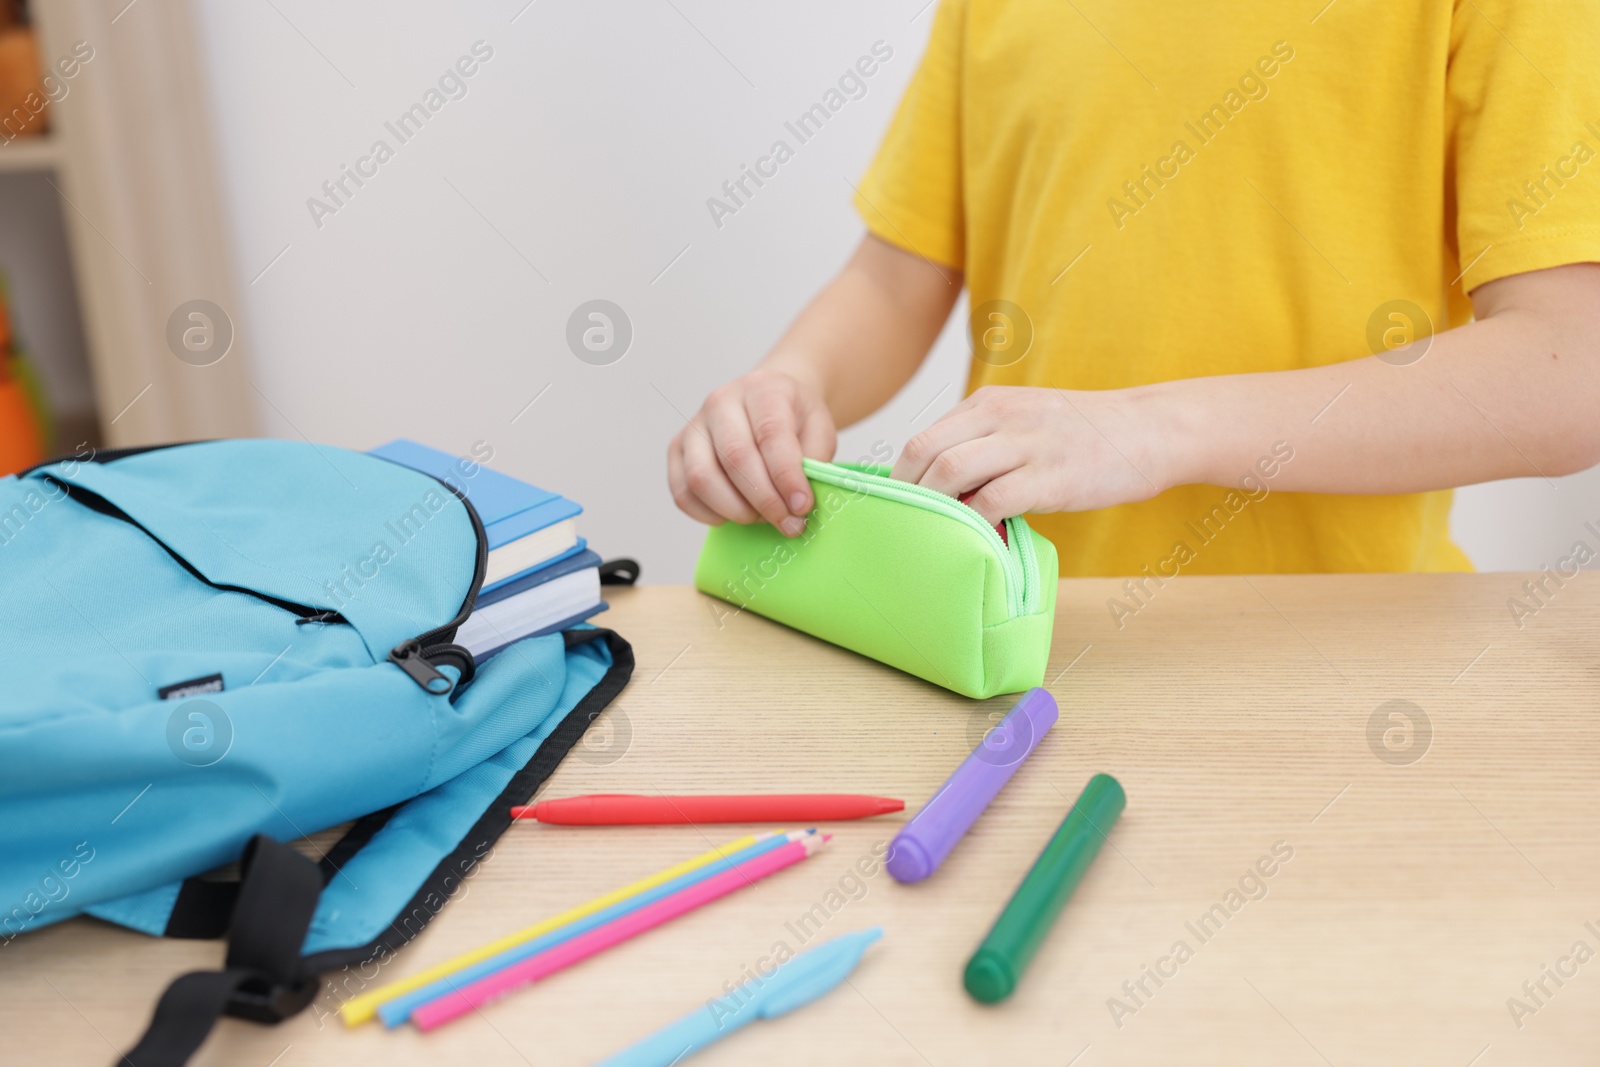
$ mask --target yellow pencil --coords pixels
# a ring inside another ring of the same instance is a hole
[[[347,1026],[354,1026],[372,1019],[380,1005],[527,941],[540,936],[746,848],[773,835],[762,833],[741,837],[635,882],[415,974],[353,998],[341,1006],[340,1013]]]

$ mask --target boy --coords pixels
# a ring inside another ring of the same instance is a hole
[[[974,355],[967,399],[905,444],[893,476],[961,496],[991,521],[1021,512],[1058,547],[1063,575],[1469,569],[1447,532],[1452,487],[1493,479],[1574,473],[1600,461],[1600,2],[1502,0],[1169,4],[1104,0],[941,0],[927,51],[855,200],[870,233],[757,369],[715,391],[669,447],[669,479],[678,506],[704,523],[768,521],[793,536],[813,503],[800,457],[831,458],[836,430],[878,409],[914,374],[965,284],[970,294]]]

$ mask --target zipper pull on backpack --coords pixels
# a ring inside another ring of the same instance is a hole
[[[392,650],[387,658],[402,669],[421,687],[431,693],[440,694],[449,692],[453,685],[449,678],[438,670],[423,656],[420,641],[412,640],[403,643]]]

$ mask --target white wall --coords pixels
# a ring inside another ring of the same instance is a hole
[[[914,67],[932,20],[926,1],[746,3],[674,0],[598,3],[517,0],[469,5],[204,0],[200,9],[244,306],[230,311],[251,337],[267,432],[362,448],[402,435],[461,452],[481,438],[495,447],[495,466],[576,498],[587,508],[582,527],[602,554],[640,557],[648,581],[687,581],[701,530],[674,510],[664,482],[664,445],[708,390],[752,364],[842,261],[862,232],[848,199]],[[1582,518],[1600,518],[1600,482],[1588,477],[1555,492],[1544,481],[1464,492],[1457,536],[1484,567],[1538,567],[1578,535]],[[895,49],[892,60],[734,216],[715,226],[705,201],[780,138],[797,143],[782,125],[818,100],[879,39]],[[966,371],[960,309],[928,364],[887,410],[842,437],[840,455],[856,458],[880,438],[896,446],[959,398]],[[623,360],[607,367],[581,363],[565,345],[566,319],[582,301],[613,300],[633,321],[634,342]],[[494,54],[407,144],[385,129],[480,39]],[[396,155],[318,227],[306,203],[382,138]]]

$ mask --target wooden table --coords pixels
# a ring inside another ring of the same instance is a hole
[[[1060,722],[934,879],[910,888],[856,868],[898,829],[900,816],[839,826],[828,853],[435,1034],[345,1028],[328,1015],[335,995],[277,1029],[225,1019],[195,1062],[262,1067],[350,1064],[584,1065],[704,1002],[773,949],[881,923],[888,931],[845,986],[794,1016],[757,1025],[693,1061],[697,1064],[1056,1065],[1157,1064],[1593,1064],[1600,1059],[1600,959],[1561,962],[1579,941],[1600,953],[1600,580],[1580,576],[1518,629],[1507,606],[1525,575],[1187,578],[1169,582],[1119,629],[1106,605],[1120,581],[1065,582],[1048,680],[1063,709]],[[631,685],[554,777],[548,795],[603,791],[838,790],[926,799],[1010,699],[975,703],[749,615],[723,617],[723,607],[685,588],[651,587],[618,593],[605,620],[634,643],[639,665]],[[139,1034],[160,987],[182,970],[217,966],[219,945],[158,941],[78,919],[12,942],[0,967],[1,1060],[18,1063],[107,1063]],[[515,826],[465,892],[391,968],[405,974],[735,836],[745,828],[582,829]],[[997,1008],[970,1002],[958,980],[964,961],[1088,777],[1101,770],[1120,778],[1129,807],[1015,996]],[[1535,990],[1546,966],[1577,973]]]

